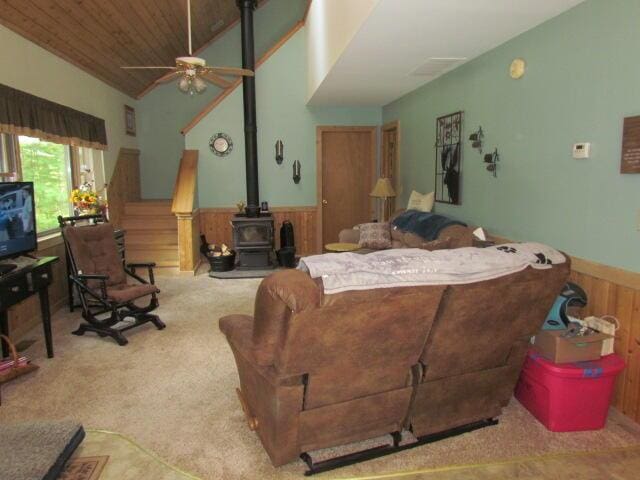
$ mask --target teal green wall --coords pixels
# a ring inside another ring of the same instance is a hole
[[[274,206],[303,206],[316,204],[316,125],[380,125],[383,110],[379,107],[365,108],[306,107],[307,84],[306,35],[303,27],[256,72],[257,117],[259,154],[260,199]],[[200,150],[198,179],[199,185],[199,204],[201,208],[231,206],[246,198],[243,122],[242,89],[238,88],[186,135],[187,148]],[[224,132],[230,135],[234,142],[233,152],[226,157],[215,157],[208,148],[209,139],[215,132]],[[275,144],[278,139],[283,140],[285,159],[281,166],[275,163]],[[297,186],[292,180],[292,162],[297,159],[301,164],[301,181]]]
[[[189,97],[179,92],[175,83],[170,83],[155,88],[138,102],[137,113],[139,147],[141,151],[141,177],[143,198],[171,198],[181,154],[184,147],[184,138],[180,132],[221,90],[211,84],[203,94]],[[273,45],[302,18],[307,4],[307,0],[270,0],[254,12],[254,22],[256,54],[257,59]],[[199,54],[211,65],[230,66],[241,66],[240,27],[236,25]]]
[[[497,179],[484,169],[481,156],[465,140],[463,156],[461,207],[437,204],[436,210],[485,227],[491,232],[518,240],[542,241],[580,257],[640,272],[640,233],[637,228],[640,205],[640,175],[620,175],[622,123],[625,116],[640,115],[640,62],[638,58],[640,43],[640,0],[589,0],[384,107],[384,122],[399,119],[401,127],[401,172],[405,201],[413,188],[423,192],[434,190],[435,120],[439,115],[464,110],[466,137],[481,124],[485,133],[486,151],[498,147],[501,158]],[[528,64],[525,76],[516,82],[508,77],[508,66],[515,57],[523,57]],[[592,141],[592,157],[586,160],[574,160],[571,154],[572,143]]]

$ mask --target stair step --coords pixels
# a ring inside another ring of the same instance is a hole
[[[124,212],[126,216],[133,215],[133,216],[162,215],[172,215],[171,210],[172,203],[168,200],[164,201],[152,201],[126,202]]]
[[[126,262],[154,262],[158,265],[163,266],[171,266],[178,265],[178,261],[179,259],[177,246],[176,248],[164,250],[150,249],[142,250],[126,249]]]
[[[177,230],[167,229],[155,230],[151,231],[141,230],[131,230],[126,232],[125,239],[126,245],[156,245],[169,244],[176,245],[178,242]]]
[[[153,216],[141,215],[126,215],[122,221],[122,226],[127,232],[134,230],[177,230],[177,221],[175,216],[171,215],[157,215]]]

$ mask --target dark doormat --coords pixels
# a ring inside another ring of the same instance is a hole
[[[81,457],[70,460],[67,464],[59,480],[99,480],[101,474],[110,456],[95,456],[93,457]]]

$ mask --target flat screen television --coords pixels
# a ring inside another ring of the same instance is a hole
[[[35,213],[34,190],[33,182],[0,182],[0,259],[11,258],[37,250],[36,220]]]

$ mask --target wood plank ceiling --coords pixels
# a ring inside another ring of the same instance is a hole
[[[122,70],[121,66],[155,65],[174,66],[176,57],[188,55],[186,0],[0,0],[0,23],[51,52],[70,62],[114,87],[133,97],[137,97],[151,84],[165,74],[167,70]],[[193,46],[194,52],[209,44],[215,36],[239,20],[239,11],[234,0],[192,0],[192,16]]]

